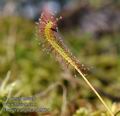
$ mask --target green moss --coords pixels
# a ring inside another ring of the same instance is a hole
[[[38,40],[36,40],[35,31],[35,24],[27,20],[16,17],[10,17],[6,18],[1,18],[0,21],[0,36],[0,83],[2,83],[7,72],[11,69],[12,75],[9,83],[19,79],[21,85],[16,85],[13,91],[12,96],[29,96],[46,91],[46,89],[58,82],[64,84],[67,89],[67,104],[69,108],[68,112],[72,112],[73,116],[88,116],[89,113],[92,116],[104,115],[107,116],[105,111],[104,107],[100,105],[102,103],[99,103],[96,96],[92,93],[88,87],[81,78],[76,82],[74,77],[73,70],[69,71],[65,70],[65,71],[61,70],[59,63],[56,63],[55,59],[49,55],[46,55],[46,52],[43,52],[41,46],[38,45]],[[120,73],[120,46],[119,41],[120,35],[118,34],[113,38],[110,36],[104,36],[99,40],[91,39],[90,35],[78,36],[67,32],[63,35],[65,35],[65,40],[68,45],[73,53],[77,56],[80,61],[84,63],[94,67],[95,68],[91,69],[93,73],[89,74],[87,78],[91,81],[91,83],[101,90],[106,92],[114,96],[120,96],[120,95],[117,91],[119,90],[120,86],[120,81],[119,77]],[[60,114],[61,108],[63,103],[62,100],[63,94],[63,90],[59,91],[57,86],[49,91],[44,97],[40,97],[37,99],[37,103],[43,105],[50,107],[52,110],[53,114]],[[3,115],[6,116],[10,116],[10,113],[4,112]],[[85,102],[79,102],[77,103],[75,102],[81,100],[83,97]],[[13,42],[11,45],[11,41],[7,41],[11,38],[8,37],[11,37]],[[90,106],[91,108],[82,107],[80,106]],[[119,109],[116,107],[115,112]],[[120,105],[118,102],[116,106]],[[70,109],[71,104],[72,104],[72,108]],[[17,115],[21,115],[19,112]],[[110,103],[112,101],[109,99]],[[87,104],[89,100],[89,105]],[[16,114],[11,114],[14,115]]]

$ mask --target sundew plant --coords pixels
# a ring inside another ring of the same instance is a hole
[[[47,48],[60,62],[65,64],[68,65],[72,66],[81,76],[87,84],[96,95],[108,111],[111,116],[115,116],[114,115],[111,110],[96,90],[91,84],[85,76],[86,72],[90,69],[88,68],[83,64],[78,61],[72,54],[65,45],[61,37],[58,32],[58,29],[57,24],[58,20],[62,18],[63,17],[58,18],[54,18],[56,17],[51,13],[47,11],[43,11],[40,18],[38,23],[37,24],[39,35],[42,40],[43,43],[45,48]]]

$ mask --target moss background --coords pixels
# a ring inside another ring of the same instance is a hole
[[[38,95],[35,100],[35,101],[38,106],[45,107],[49,108],[50,111],[46,113],[38,113],[34,112],[30,113],[18,113],[2,112],[0,116],[19,116],[23,115],[28,116],[46,115],[51,116],[59,116],[60,114],[63,116],[67,116],[71,115],[76,116],[109,116],[104,107],[95,95],[86,84],[83,80],[73,69],[67,70],[62,70],[61,66],[55,59],[52,55],[48,54],[42,49],[40,39],[36,35],[35,27],[35,23],[31,21],[26,20],[19,17],[4,17],[0,19],[0,83],[1,87],[0,92],[0,97],[1,99],[10,95],[10,97],[18,97],[23,96],[25,97]],[[89,66],[92,73],[88,74],[87,77],[96,89],[97,89],[114,113],[118,112],[120,109],[120,34],[116,33],[112,35],[108,35],[102,36],[102,38],[98,40],[92,38],[92,35],[80,35],[75,34],[76,30],[72,32],[75,33],[67,32],[62,33],[65,39],[65,43],[81,62],[86,64]],[[1,109],[3,105],[3,99],[0,103]],[[5,86],[2,84],[5,83]]]

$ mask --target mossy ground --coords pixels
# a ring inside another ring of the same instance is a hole
[[[60,64],[54,60],[56,59],[51,55],[47,54],[41,47],[39,40],[41,38],[37,38],[35,28],[35,23],[18,17],[8,17],[4,18],[0,18],[0,84],[2,85],[9,70],[11,73],[9,79],[6,85],[0,93],[0,97],[8,96],[9,90],[12,83],[18,81],[18,83],[14,85],[11,92],[10,97],[18,97],[22,96],[26,97],[29,96],[33,96],[39,93],[39,97],[36,98],[35,102],[40,106],[48,107],[50,110],[49,114],[52,116],[56,116],[61,114],[67,116],[71,115],[76,116],[109,116],[104,107],[98,99],[78,74],[74,79],[76,71],[72,70],[62,70]],[[77,57],[82,62],[90,66],[93,73],[88,75],[87,77],[93,85],[100,93],[114,113],[120,110],[120,75],[120,34],[116,33],[112,35],[104,35],[100,40],[93,39],[91,35],[82,35],[82,36],[74,34],[75,33],[65,32],[64,35],[65,41],[71,50]],[[23,113],[18,113],[2,112],[1,116],[21,116]],[[29,113],[29,115],[38,115],[35,113]],[[3,103],[1,99],[1,108]],[[40,115],[44,115],[39,113],[38,113]],[[117,101],[119,98],[119,102]]]

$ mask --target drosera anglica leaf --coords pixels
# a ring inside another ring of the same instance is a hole
[[[96,90],[91,84],[85,76],[84,73],[85,75],[86,70],[88,70],[85,66],[85,65],[79,63],[79,62],[71,53],[65,45],[62,40],[59,34],[58,33],[57,20],[58,22],[59,18],[56,19],[53,14],[52,14],[48,11],[43,11],[41,15],[41,19],[40,17],[38,25],[39,34],[43,40],[46,48],[50,49],[52,53],[54,53],[56,58],[57,57],[60,58],[68,64],[72,66],[81,76],[91,89],[96,95],[106,108],[110,114],[111,116],[115,116],[114,115],[110,109],[99,94]]]
[[[58,61],[64,65],[65,66],[66,64],[68,68],[68,65],[72,65],[68,62],[70,62],[75,65],[80,69],[83,74],[87,74],[89,72],[89,68],[87,67],[83,64],[78,61],[72,54],[68,49],[64,43],[63,44],[63,40],[62,38],[58,32],[57,21],[58,23],[59,19],[62,19],[62,17],[58,18],[55,18],[53,14],[50,13],[45,11],[41,14],[41,18],[39,20],[38,27],[39,31],[39,35],[41,36],[43,44],[47,49],[47,51],[52,52]],[[49,25],[51,25],[50,29],[49,26]]]

